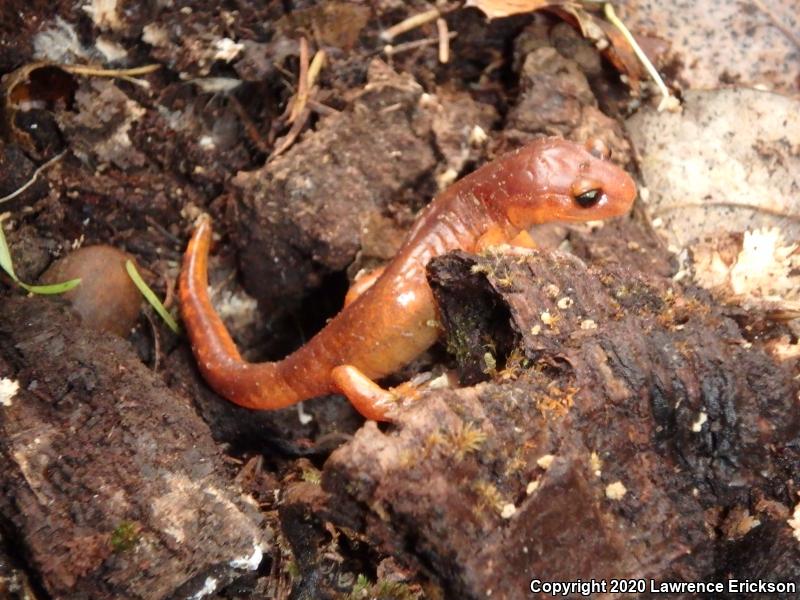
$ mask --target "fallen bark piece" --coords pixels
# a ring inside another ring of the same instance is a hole
[[[762,586],[759,590],[758,582],[791,583],[797,585],[800,580],[800,541],[786,520],[774,521],[762,516],[756,523],[746,536],[731,545],[728,561],[717,578],[722,581],[736,579],[740,582],[738,589],[739,593],[728,593],[725,598],[757,598],[762,599],[773,598],[788,599],[797,597],[797,592],[790,589],[775,587],[768,594]],[[751,583],[753,587],[744,587]]]
[[[7,298],[0,319],[0,381],[5,383],[0,406],[0,453],[5,466],[0,472],[0,516],[9,525],[31,571],[53,598],[164,598],[176,593],[187,597],[202,589],[217,589],[247,570],[256,569],[271,536],[260,529],[261,517],[253,502],[231,490],[232,483],[220,474],[224,468],[209,431],[184,398],[174,395],[158,377],[144,367],[124,341],[84,328],[63,306],[37,298]]]
[[[611,153],[611,160],[621,165],[630,164],[632,158],[630,145],[620,124],[603,113],[598,107],[598,102],[587,80],[578,63],[562,56],[553,47],[541,47],[530,52],[525,56],[520,75],[521,94],[517,103],[509,112],[504,136],[511,149],[542,135],[557,135],[583,143],[591,138],[602,140]]]
[[[574,256],[536,252],[475,256],[457,252],[432,260],[428,270],[449,342],[463,343],[465,323],[479,329],[468,341],[491,353],[509,343],[490,343],[513,335],[517,349],[507,357],[497,352],[491,370],[475,351],[463,354],[462,368],[487,371],[495,381],[464,389],[430,391],[399,417],[398,428],[385,433],[369,423],[347,444],[332,454],[323,471],[323,486],[331,495],[332,519],[380,541],[384,551],[439,578],[449,595],[470,598],[520,598],[531,581],[624,578],[695,581],[709,579],[719,570],[717,520],[726,507],[747,503],[754,491],[788,504],[792,478],[800,463],[797,450],[798,432],[796,363],[777,363],[762,349],[746,343],[735,324],[702,296],[685,295],[667,279],[641,276],[619,267],[588,267]],[[494,307],[494,318],[475,319],[476,307]]]
[[[602,417],[585,418],[580,427],[571,427],[565,415],[573,392],[541,379],[502,386],[491,384],[427,395],[401,419],[401,430],[385,435],[370,423],[355,436],[353,442],[336,451],[326,465],[322,484],[334,496],[331,503],[334,521],[361,531],[381,544],[382,550],[439,578],[449,597],[480,598],[520,598],[533,578],[556,580],[649,576],[657,578],[681,575],[699,579],[712,569],[702,507],[691,493],[691,480],[672,460],[663,460],[654,450],[637,447],[626,438],[636,430],[631,418],[605,424],[599,440],[590,435]],[[626,440],[625,452],[619,454],[616,439]]]
[[[517,334],[523,353],[535,368],[552,370],[553,375],[581,389],[594,388],[601,402],[619,404],[655,420],[659,439],[670,443],[701,478],[711,477],[726,485],[716,493],[734,496],[750,486],[767,486],[785,481],[786,467],[780,448],[790,448],[800,433],[800,416],[795,409],[800,385],[793,377],[799,365],[797,356],[778,363],[766,350],[748,341],[735,321],[702,290],[682,290],[670,280],[636,274],[621,266],[589,267],[570,254],[534,252],[521,255],[494,254],[478,259],[463,252],[433,260],[429,268],[432,286],[448,330],[448,342],[462,333],[447,323],[459,323],[470,309],[464,281],[472,278],[485,292],[490,289],[496,303],[511,316],[508,327]],[[445,272],[450,279],[462,279],[459,292],[449,295],[449,287],[437,283]],[[481,332],[483,339],[501,339],[509,333],[497,328]],[[497,356],[494,360],[501,369],[505,357]],[[637,397],[638,408],[630,400]]]
[[[271,161],[258,171],[239,173],[234,183],[238,186],[234,218],[237,230],[234,240],[238,247],[240,265],[247,289],[269,313],[277,305],[290,305],[322,282],[324,276],[343,270],[352,262],[361,245],[362,238],[371,235],[366,226],[386,211],[390,202],[397,200],[432,170],[436,161],[429,135],[432,115],[418,105],[423,90],[411,77],[399,75],[376,60],[370,67],[369,82],[348,110],[328,118],[285,153]]]

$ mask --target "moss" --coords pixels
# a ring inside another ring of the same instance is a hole
[[[467,363],[472,354],[473,348],[473,339],[471,334],[478,329],[479,323],[477,317],[467,314],[463,314],[459,319],[452,321],[452,327],[447,338],[447,352],[454,356],[459,365],[463,365]]]
[[[290,575],[293,580],[299,579],[301,577],[301,573],[299,567],[295,561],[288,561],[285,565],[285,569],[286,573]]]
[[[110,543],[115,552],[123,552],[129,550],[135,546],[139,539],[140,529],[137,523],[129,521],[122,521],[111,534]]]
[[[368,578],[363,574],[359,574],[355,584],[349,594],[346,596],[346,600],[363,600],[370,597],[370,589],[372,584]]]
[[[309,465],[302,468],[302,472],[301,477],[304,482],[311,483],[317,485],[321,484],[321,472],[317,469]]]
[[[401,582],[397,582],[381,581],[375,587],[375,597],[379,600],[413,600],[418,597],[418,594],[414,593],[408,585]]]
[[[485,366],[484,372],[491,377],[494,378],[497,376],[497,363],[493,353],[488,351],[484,353],[483,359]]]
[[[526,371],[531,365],[531,361],[525,356],[524,349],[517,345],[514,347],[506,360],[505,368],[499,373],[500,380],[513,380],[520,376],[522,372]]]
[[[479,498],[477,506],[479,509],[488,508],[493,511],[500,512],[504,503],[503,499],[499,491],[492,483],[483,481],[477,481],[473,487],[478,494]]]
[[[487,439],[486,434],[480,429],[469,423],[462,423],[457,429],[450,434],[449,439],[455,451],[456,459],[460,461],[468,454],[472,452],[476,452]]]
[[[415,592],[412,587],[402,582],[380,581],[374,584],[364,575],[360,574],[357,578],[356,582],[349,594],[346,596],[346,600],[415,600],[420,597],[419,593]]]

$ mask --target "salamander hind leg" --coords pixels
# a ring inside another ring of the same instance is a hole
[[[331,370],[331,379],[336,389],[341,393],[346,396],[356,410],[367,419],[376,421],[389,422],[393,419],[389,416],[397,404],[397,397],[392,392],[381,387],[363,373],[357,368],[351,365],[341,365]]]
[[[333,368],[330,375],[334,387],[338,392],[346,396],[356,410],[367,419],[384,422],[393,422],[394,411],[398,408],[400,402],[406,400],[416,400],[420,394],[420,382],[415,378],[387,390],[376,383],[355,366],[349,365],[343,365]]]

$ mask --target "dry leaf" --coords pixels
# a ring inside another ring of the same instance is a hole
[[[618,29],[608,22],[604,17],[593,14],[587,10],[587,6],[576,0],[468,0],[466,6],[476,7],[491,19],[499,18],[541,10],[546,10],[558,16],[579,29],[582,35],[594,43],[620,72],[628,76],[630,86],[634,91],[638,89],[639,82],[645,75],[642,65],[630,45]],[[593,4],[598,9],[603,5]]]
[[[569,4],[569,0],[467,0],[465,7],[474,7],[484,12],[489,19],[500,18],[518,14],[522,14],[546,8],[560,5]]]
[[[800,13],[798,0],[749,0],[745,2],[699,2],[695,0],[671,0],[667,2],[655,2],[651,0],[626,0],[614,3],[625,8],[622,15],[627,26],[636,33],[638,39],[641,34],[654,34],[669,40],[671,44],[670,56],[665,58],[665,64],[670,63],[672,77],[688,89],[710,89],[734,82],[740,87],[765,86],[772,90],[795,95],[800,89],[798,74],[798,61],[800,57]]]
[[[788,310],[800,310],[800,252],[797,244],[789,243],[775,227],[744,232],[744,235],[714,236],[691,246],[694,279],[699,285],[715,292],[725,300],[736,302],[746,308],[782,308]]]
[[[640,80],[646,76],[643,65],[636,55],[632,47],[625,38],[621,31],[602,17],[591,13],[575,3],[564,3],[563,6],[552,8],[551,12],[560,16],[566,21],[578,27],[582,35],[593,43],[604,55],[616,69],[627,76],[629,85],[634,91],[638,90]]]
[[[52,110],[57,106],[65,106],[71,103],[78,85],[74,77],[56,65],[45,62],[34,62],[27,64],[4,76],[0,88],[0,106],[3,114],[4,122],[0,124],[0,131],[22,147],[31,156],[42,159],[51,153],[52,149],[40,148],[38,142],[24,126],[19,126],[27,111],[43,109]]]
[[[777,94],[748,89],[725,89],[705,91],[689,91],[684,96],[683,113],[659,113],[651,108],[642,109],[625,123],[634,147],[646,192],[645,210],[671,245],[679,249],[696,239],[723,233],[778,227],[786,240],[800,240],[800,196],[797,191],[800,171],[800,101]]]
[[[800,251],[796,242],[800,237],[800,197],[797,193],[800,169],[800,101],[780,95],[748,89],[719,90],[686,92],[683,113],[658,113],[653,109],[644,109],[626,122],[644,183],[642,205],[656,227],[676,251],[688,248],[689,263],[682,274],[691,273],[697,283],[715,292],[725,300],[751,309],[797,311],[800,307]]]

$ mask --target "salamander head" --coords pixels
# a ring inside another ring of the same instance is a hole
[[[511,223],[520,228],[548,221],[583,221],[603,219],[624,214],[629,211],[636,195],[635,183],[625,171],[608,161],[608,151],[601,142],[592,140],[584,146],[558,138],[549,138],[533,142],[517,151],[511,162],[511,171],[506,173],[509,196],[507,202],[506,213]]]

